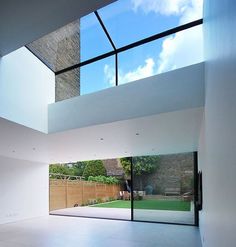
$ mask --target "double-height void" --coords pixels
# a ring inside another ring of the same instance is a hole
[[[198,225],[197,164],[197,148],[204,101],[204,78],[202,31],[202,1],[185,1],[171,5],[167,3],[160,5],[150,2],[128,0],[115,2],[74,21],[63,27],[26,45],[26,48],[30,51],[55,74],[55,103],[48,105],[48,127],[51,162],[59,165],[53,167],[50,182],[50,209],[52,214],[159,222]],[[99,164],[105,164],[105,173],[87,174],[87,166]],[[107,184],[95,175],[111,177],[115,177],[116,187]],[[113,162],[117,164],[115,169],[120,169],[121,174],[112,173]],[[66,167],[64,174],[61,166]],[[97,160],[90,164],[88,160]],[[68,180],[65,184],[63,179]],[[113,193],[108,192],[112,189]]]
[[[119,0],[77,19],[73,19],[71,23],[26,44],[21,48],[1,58],[0,68],[1,96],[2,105],[10,107],[0,107],[1,121],[0,129],[4,140],[1,144],[1,155],[6,156],[3,162],[12,164],[18,160],[27,160],[28,164],[21,164],[30,169],[30,163],[44,164],[40,172],[33,172],[32,179],[40,184],[42,178],[43,185],[35,185],[34,192],[40,195],[40,203],[33,208],[43,214],[47,209],[48,201],[52,214],[81,216],[194,225],[198,225],[199,195],[197,170],[197,152],[204,105],[204,74],[202,28],[202,0],[158,3],[154,1]],[[4,223],[18,217],[23,219],[27,213],[18,211],[14,207],[10,210],[6,209],[1,218]],[[65,172],[50,174],[50,191],[48,200],[48,164],[57,164],[58,168],[66,167]],[[102,174],[93,173],[86,166],[99,164],[104,166]],[[69,174],[73,167],[75,173]],[[11,91],[14,84],[14,95]],[[5,172],[11,177],[10,171]],[[118,175],[114,171],[121,171]],[[23,186],[27,186],[26,179]]]

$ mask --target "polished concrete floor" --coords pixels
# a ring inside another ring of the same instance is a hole
[[[0,246],[3,247],[83,247],[127,247],[201,247],[201,245],[198,228],[191,226],[183,226],[152,223],[145,223],[125,221],[96,219],[56,216],[47,216],[8,224],[0,225]]]
[[[72,208],[68,208],[51,211],[50,213],[54,215],[59,215],[74,216],[85,217],[108,218],[114,219],[131,220],[131,209],[113,208],[86,207],[74,207]],[[152,210],[134,209],[134,220],[147,221],[161,222],[174,223],[187,224],[194,225],[194,213],[193,209],[190,211],[180,211],[158,210]]]

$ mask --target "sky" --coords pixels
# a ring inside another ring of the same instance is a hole
[[[99,10],[98,11],[116,47],[118,48],[144,38],[177,26],[202,18],[202,0],[120,0]],[[119,85],[165,72],[203,61],[202,25],[201,25],[152,42],[119,54],[118,60],[119,68]],[[81,95],[101,90],[115,85],[115,60],[114,56],[99,61],[89,65],[81,67]],[[93,13],[81,19],[81,61],[94,57],[113,50],[94,14]]]

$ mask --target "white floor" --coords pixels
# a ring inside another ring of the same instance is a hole
[[[190,226],[182,226],[163,224],[122,221],[70,217],[56,216],[48,216],[8,224],[0,225],[0,247],[76,247],[122,247],[195,247],[201,247],[198,228]]]

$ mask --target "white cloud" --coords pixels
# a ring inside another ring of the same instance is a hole
[[[197,63],[202,61],[203,57],[203,53],[202,30],[202,26],[198,26],[187,30],[184,32],[180,32],[172,36],[165,39],[162,44],[162,50],[159,56],[158,61],[158,68],[157,73],[160,73],[183,67],[192,64]]]
[[[134,70],[124,74],[122,71],[120,72],[119,77],[119,83],[121,84],[126,83],[132,81],[138,80],[142,78],[148,77],[154,75],[154,69],[155,63],[153,59],[151,58],[149,58],[145,60],[145,65],[141,66],[141,65],[137,68]]]
[[[203,46],[202,25],[177,33],[164,39],[162,43],[161,51],[157,59],[151,58],[151,57],[145,60],[145,64],[139,66],[135,69],[126,73],[123,71],[119,71],[119,82],[120,84],[136,80],[150,76],[186,66],[203,61]],[[202,17],[202,0],[131,0],[134,5],[135,10],[142,8],[146,13],[152,11],[167,15],[174,14],[181,14],[179,22],[180,25]],[[105,80],[113,86],[115,83],[115,71],[108,64],[104,68]]]
[[[157,73],[160,73],[192,64],[200,62],[203,60],[203,45],[202,26],[198,26],[175,34],[169,37],[165,38],[162,44],[162,50],[159,56],[158,61],[158,68]],[[181,16],[179,24],[183,24],[202,17],[202,0],[189,0],[190,3],[185,10],[183,15]]]
[[[179,23],[180,25],[186,23],[202,18],[203,12],[203,0],[188,0],[189,3],[188,4],[183,13]]]
[[[133,6],[134,11],[136,11],[139,9],[145,12],[146,13],[153,12],[158,13],[162,15],[168,15],[166,16],[173,15],[180,15],[184,12],[190,1],[188,0],[131,0],[131,2]]]
[[[139,66],[135,69],[126,73],[122,72],[124,71],[119,70],[119,84],[122,84],[133,81],[148,77],[154,75],[155,69],[154,71],[155,66],[155,63],[153,59],[151,58],[149,58],[145,60],[145,64]],[[104,67],[104,71],[106,82],[108,82],[110,85],[114,85],[115,83],[115,70],[108,65],[105,65]]]
[[[111,85],[112,86],[116,85],[115,84],[115,69],[109,65],[107,63],[104,67],[105,82]]]

